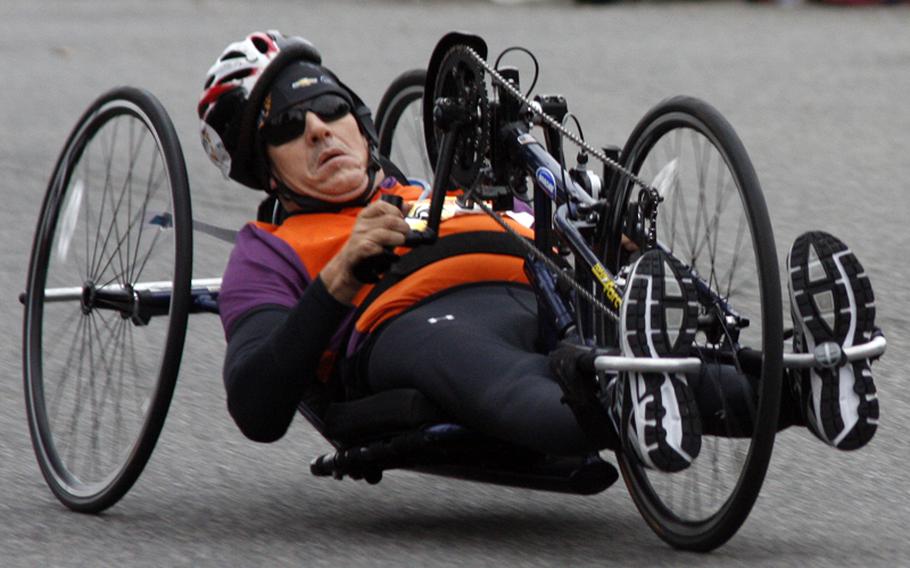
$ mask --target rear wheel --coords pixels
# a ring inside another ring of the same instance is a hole
[[[192,247],[190,200],[183,156],[174,128],[161,104],[149,92],[121,87],[104,94],[90,106],[71,133],[59,157],[44,200],[33,245],[24,303],[23,370],[30,433],[40,468],[53,493],[69,508],[83,512],[98,512],[116,503],[131,487],[149,459],[168,410],[180,362],[189,307]]]
[[[712,106],[691,97],[674,97],[659,104],[638,123],[621,153],[622,165],[659,190],[663,198],[656,221],[657,243],[691,269],[699,290],[699,331],[691,353],[703,358],[705,372],[687,378],[698,400],[704,431],[700,455],[686,471],[669,474],[643,468],[630,452],[620,451],[617,460],[633,500],[647,522],[663,540],[678,548],[706,551],[725,543],[744,522],[758,496],[769,461],[776,431],[782,373],[782,316],[778,265],[771,226],[759,183],[744,147],[728,122]],[[637,188],[623,175],[614,183],[613,206],[605,253],[609,268],[616,271],[628,261],[620,243],[620,235],[636,233],[629,220],[638,196]]]
[[[423,113],[423,96],[426,77],[426,71],[422,69],[413,69],[400,74],[390,85],[380,101],[376,115],[376,122],[379,139],[379,152],[402,170],[408,177],[431,183],[433,179],[433,169],[424,138]]]

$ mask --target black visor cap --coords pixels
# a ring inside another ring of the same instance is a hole
[[[260,125],[268,121],[270,116],[279,114],[289,108],[298,104],[328,93],[336,94],[342,98],[353,108],[353,104],[350,95],[338,82],[332,73],[321,66],[305,62],[296,62],[288,66],[280,72],[272,84],[268,95],[263,103]]]

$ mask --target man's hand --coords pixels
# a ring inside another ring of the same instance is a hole
[[[402,212],[393,205],[380,200],[372,203],[360,212],[348,240],[336,256],[327,263],[320,275],[329,293],[342,303],[350,304],[355,296],[364,284],[355,278],[352,271],[357,263],[369,257],[382,253],[386,247],[394,247],[403,245],[410,226],[404,221]]]

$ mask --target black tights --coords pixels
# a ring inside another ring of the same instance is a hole
[[[386,326],[374,340],[367,364],[367,385],[374,391],[402,388],[416,388],[459,423],[471,429],[516,444],[552,455],[573,455],[598,449],[582,431],[569,407],[561,403],[562,393],[549,367],[548,357],[535,350],[537,331],[535,296],[531,290],[514,285],[490,284],[462,288],[436,298],[405,313]],[[745,404],[726,408],[743,417],[740,432],[729,432],[731,421],[719,422],[721,406],[716,385],[725,384],[723,398],[727,400],[745,400],[749,383],[730,366],[706,365],[703,374],[688,376],[689,383],[699,401],[706,434],[739,435],[752,431]],[[781,428],[794,423],[789,393],[784,391]],[[609,432],[606,447],[615,449],[619,444],[616,432]]]
[[[368,385],[375,391],[397,388],[416,388],[461,424],[471,429],[519,445],[554,455],[573,455],[596,449],[579,426],[568,406],[561,403],[562,392],[549,368],[549,358],[534,348],[537,331],[535,295],[528,288],[493,284],[462,288],[434,299],[403,314],[383,329],[374,342],[368,361]]]

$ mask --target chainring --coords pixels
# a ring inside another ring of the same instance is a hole
[[[447,52],[440,64],[434,88],[432,100],[436,101],[443,97],[450,99],[466,111],[467,117],[466,124],[459,130],[452,167],[451,178],[457,187],[471,188],[477,180],[488,159],[490,132],[490,116],[486,86],[484,78],[484,69],[469,52],[467,46],[457,45]],[[436,148],[441,146],[443,131],[434,125],[433,129]]]

